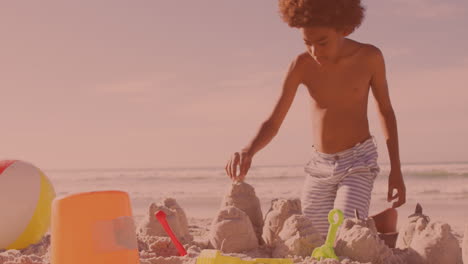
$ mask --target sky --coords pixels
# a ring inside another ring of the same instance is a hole
[[[299,30],[287,26],[278,15],[276,0],[199,1],[119,0],[45,1],[0,1],[0,108],[2,124],[0,132],[0,159],[22,159],[45,169],[208,167],[224,167],[231,155],[249,143],[261,124],[271,112],[281,91],[281,83],[290,61],[305,49]],[[402,163],[468,162],[468,33],[468,2],[464,0],[400,0],[362,1],[366,9],[366,17],[362,25],[349,38],[379,47],[384,53],[391,99],[397,117]],[[253,166],[302,165],[306,163],[312,142],[309,104],[310,99],[305,87],[301,85],[290,110],[277,136],[253,158]],[[370,97],[369,116],[371,132],[377,139],[381,163],[388,162],[388,156],[374,102]]]

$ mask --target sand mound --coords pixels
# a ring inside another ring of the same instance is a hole
[[[291,255],[295,255],[305,257],[310,256],[314,248],[321,246],[324,242],[324,240],[318,231],[314,227],[311,220],[303,215],[296,214],[288,218],[285,222],[281,231],[278,235],[279,239],[276,240],[276,245],[273,253],[273,257],[278,258],[282,258]]]
[[[258,247],[258,240],[251,222],[246,213],[234,206],[228,206],[221,209],[218,214],[213,220],[210,231],[209,236],[210,241],[214,248],[221,250],[228,253],[235,253],[252,250]]]
[[[398,237],[396,243],[396,247],[403,249],[410,247],[412,240],[416,230],[419,232],[426,228],[430,220],[428,216],[423,214],[422,207],[418,204],[416,207],[415,213],[409,216],[408,221],[400,228]]]
[[[179,256],[178,252],[175,246],[169,237],[155,236],[140,236],[139,234],[138,239],[139,250],[140,254],[146,257],[145,258],[156,257],[163,256],[161,257]]]
[[[448,264],[462,264],[462,253],[458,241],[451,231],[451,227],[446,223],[438,222],[430,223],[422,229],[420,224],[423,221],[417,221],[416,230],[410,245],[410,248],[417,252],[424,264],[437,264],[441,263]]]
[[[157,219],[156,220],[155,214],[157,211],[162,210],[167,214],[166,218],[172,230],[179,240],[183,243],[187,243],[193,240],[193,237],[189,234],[188,223],[187,218],[184,211],[177,203],[175,199],[171,198],[166,198],[159,204],[152,203],[149,208],[148,216],[147,217],[138,229],[138,234],[142,236],[162,236],[169,237],[165,231]]]
[[[312,257],[308,257],[303,260],[299,262],[298,263],[295,259],[294,262],[296,264],[373,264],[369,262],[368,263],[364,263],[350,260],[351,259],[344,259],[340,258],[340,260],[330,259],[328,259],[320,261],[310,258]]]
[[[50,234],[48,233],[37,243],[31,245],[24,249],[20,250],[4,250],[0,249],[0,263],[3,264],[38,264],[49,263]]]
[[[0,263],[5,264],[14,264],[18,263],[23,264],[40,264],[47,263],[43,256],[35,255],[24,255],[18,250],[9,250],[4,252],[0,253]]]
[[[167,258],[161,257],[152,257],[154,258],[150,258],[142,259],[140,260],[140,264],[187,264],[191,263],[195,264],[196,262],[196,260],[195,259],[191,260],[187,258],[179,257],[171,257]]]
[[[399,236],[396,243],[397,248],[405,249],[408,248],[413,254],[411,258],[411,263],[422,263],[426,264],[439,263],[453,264],[462,263],[462,252],[458,241],[452,232],[451,228],[447,223],[438,222],[430,223],[430,218],[426,215],[423,214],[423,210],[420,204],[417,204],[414,214],[410,215],[406,224],[400,229]]]
[[[336,240],[335,253],[339,256],[346,256],[353,260],[363,262],[370,262],[374,264],[389,263],[387,264],[407,263],[406,260],[408,257],[408,251],[396,250],[390,249],[379,237],[374,222],[372,218],[367,218],[362,220],[358,219],[348,219],[350,218],[344,220],[343,224],[339,230]]]
[[[274,199],[271,203],[270,209],[265,216],[265,219],[263,228],[262,237],[265,243],[269,246],[273,246],[275,241],[278,237],[278,235],[283,227],[284,221],[294,214],[302,214],[300,199]]]
[[[468,223],[465,227],[463,241],[462,249],[463,253],[463,261],[464,263],[468,263]]]
[[[223,199],[221,207],[230,206],[234,206],[245,212],[249,217],[255,231],[257,237],[260,244],[263,244],[262,236],[263,222],[263,215],[261,209],[259,198],[256,196],[254,188],[250,185],[244,182],[233,182],[227,193]]]

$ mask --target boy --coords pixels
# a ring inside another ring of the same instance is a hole
[[[244,180],[254,155],[268,144],[277,133],[292,103],[299,85],[303,84],[308,90],[312,100],[313,134],[313,142],[311,158],[305,167],[306,178],[301,198],[303,213],[312,220],[317,230],[325,236],[328,230],[328,212],[335,207],[342,210],[345,217],[353,217],[355,208],[361,217],[367,217],[374,180],[380,170],[377,161],[377,147],[369,130],[367,114],[368,95],[370,88],[376,100],[391,163],[391,168],[388,184],[388,202],[397,199],[393,204],[393,209],[405,203],[405,187],[400,166],[396,118],[390,101],[386,78],[384,58],[380,50],[373,45],[361,43],[347,38],[362,22],[365,12],[360,0],[279,0],[279,7],[282,18],[291,27],[299,28],[306,46],[307,51],[297,56],[292,62],[283,83],[282,92],[271,114],[261,126],[257,134],[249,144],[239,152],[235,153],[226,165],[226,172],[232,180]],[[240,175],[235,171],[240,166]]]

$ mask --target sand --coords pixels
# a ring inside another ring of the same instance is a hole
[[[303,215],[298,214],[294,214],[287,219],[278,235],[278,238],[275,243],[272,255],[275,258],[282,258],[294,255],[304,257],[310,256],[311,252],[317,247],[323,245],[325,241],[319,232],[315,229],[311,220]]]
[[[275,199],[271,201],[271,205],[269,211],[266,213],[264,223],[262,237],[265,243],[269,246],[273,246],[275,242],[278,238],[278,236],[282,229],[284,222],[291,216],[295,214],[302,214],[300,199]]]
[[[164,236],[168,237],[165,231],[155,216],[155,213],[160,210],[164,211],[166,214],[166,219],[168,223],[171,227],[174,233],[182,243],[190,242],[194,238],[189,233],[187,217],[184,211],[178,204],[174,198],[164,198],[161,202],[157,203],[152,203],[149,207],[148,213],[145,220],[142,222],[137,230],[139,236]]]
[[[141,264],[195,264],[197,255],[204,249],[211,248],[205,241],[209,233],[210,223],[213,219],[199,219],[191,218],[189,221],[189,230],[195,240],[184,245],[187,250],[188,255],[184,257],[180,257],[176,255],[175,247],[170,243],[168,237],[151,237],[146,240],[139,239],[140,257]],[[39,244],[33,245],[22,251],[12,250],[5,251],[0,253],[0,264],[50,264],[47,252],[50,242],[50,236],[48,233]],[[371,262],[356,261],[350,258],[355,253],[349,252],[349,256],[344,256],[340,248],[334,251],[342,254],[337,253],[341,261],[330,260],[326,261],[316,261],[298,256],[289,256],[298,264],[339,264],[354,264],[369,263]],[[272,252],[264,246],[249,252],[225,254],[239,257],[246,259],[265,257],[271,256]],[[371,243],[370,250],[374,246]],[[359,231],[355,233],[362,235]],[[441,263],[451,263],[449,262],[438,262]]]
[[[335,254],[343,256],[347,256],[354,260],[362,262],[369,262],[375,264],[391,263],[392,264],[401,264],[406,263],[407,253],[399,250],[393,250],[385,245],[384,241],[379,238],[374,222],[372,218],[367,218],[365,219],[345,219],[340,229],[336,239]]]
[[[259,244],[263,244],[262,233],[264,222],[259,199],[255,193],[255,189],[250,185],[245,182],[234,181],[225,195],[220,208],[227,206],[234,206],[246,213],[250,220],[252,224],[256,234]]]
[[[468,263],[468,224],[466,224],[465,228],[463,242],[462,241],[462,246],[463,256],[462,254],[463,261],[464,263]]]
[[[210,229],[209,238],[211,245],[216,249],[224,251],[222,252],[233,253],[242,252],[256,249],[259,246],[257,237],[252,224],[247,214],[243,211],[233,206],[226,206],[220,210],[216,218],[214,219]]]
[[[449,224],[439,221],[431,222],[430,217],[424,214],[420,205],[417,205],[415,213],[410,216],[406,224],[400,229],[400,233],[395,247],[402,249],[408,249],[412,254],[411,259],[411,263],[462,263],[462,251],[459,239],[457,239],[456,235],[452,230]]]
[[[222,206],[214,218],[187,218],[183,209],[179,206],[174,198],[169,198],[157,203],[151,203],[148,207],[148,216],[138,228],[138,244],[141,264],[195,264],[197,257],[203,249],[221,248],[225,255],[235,256],[247,260],[255,258],[266,258],[275,256],[292,258],[296,264],[314,263],[319,264],[330,263],[353,264],[367,263],[378,264],[395,264],[399,263],[430,264],[437,263],[452,264],[462,264],[462,236],[455,234],[448,223],[437,221],[432,222],[422,216],[409,217],[399,230],[402,235],[398,248],[393,249],[389,248],[379,239],[372,219],[345,219],[338,232],[335,248],[335,252],[341,261],[333,260],[316,261],[307,256],[316,245],[320,246],[322,242],[317,235],[312,223],[301,214],[292,214],[285,219],[282,225],[278,223],[284,220],[268,222],[269,227],[279,231],[274,243],[259,245],[257,234],[250,216],[245,212],[246,208],[255,208],[243,203],[244,211],[233,205]],[[49,258],[50,234],[46,234],[40,242],[20,251],[16,250],[0,251],[0,264],[49,264]],[[168,221],[183,243],[189,255],[182,257],[178,256],[174,246],[151,218],[155,211],[163,209],[168,215]],[[466,260],[467,241],[465,238],[463,246]],[[262,214],[257,211],[254,215]],[[468,225],[465,232],[468,233]],[[257,224],[262,226],[263,222]],[[250,194],[255,193],[249,190]]]
[[[27,248],[20,250],[9,250],[5,251],[0,249],[0,264],[49,264],[49,257],[48,253],[50,244],[50,234],[46,234],[41,240],[41,241],[36,244],[32,245]]]

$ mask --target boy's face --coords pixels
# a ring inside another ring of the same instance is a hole
[[[301,30],[305,44],[310,55],[320,64],[327,64],[334,61],[338,57],[344,38],[347,34],[342,31],[337,31],[336,29],[328,27],[315,26],[311,27],[301,28]]]

